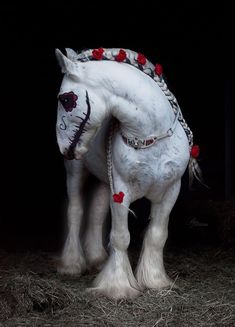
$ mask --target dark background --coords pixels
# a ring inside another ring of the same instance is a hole
[[[63,162],[56,143],[55,130],[57,103],[57,95],[62,77],[54,55],[55,48],[70,47],[77,51],[84,48],[109,47],[128,48],[142,53],[154,63],[159,62],[163,65],[168,85],[180,104],[185,118],[193,132],[195,143],[199,144],[201,151],[199,161],[208,189],[196,183],[193,190],[187,188],[187,176],[184,176],[180,197],[172,213],[174,220],[173,227],[182,226],[187,212],[185,208],[195,204],[195,200],[224,201],[232,198],[235,190],[233,166],[234,166],[234,133],[232,119],[234,106],[232,72],[232,56],[233,30],[231,5],[225,2],[207,5],[200,1],[170,2],[148,1],[130,4],[120,1],[110,2],[106,5],[102,2],[87,3],[79,1],[69,1],[44,5],[35,3],[23,4],[10,2],[1,9],[1,53],[2,57],[1,78],[1,151],[1,191],[2,195],[0,231],[1,247],[15,249],[24,248],[58,248],[63,238],[64,219],[66,204],[65,177]],[[134,205],[138,213],[146,218],[149,204],[145,201]],[[130,221],[131,226],[138,231],[142,225]],[[180,228],[175,232],[180,233]]]

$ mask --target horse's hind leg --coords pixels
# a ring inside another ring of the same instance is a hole
[[[82,191],[86,174],[84,167],[81,161],[71,160],[73,161],[66,161],[65,164],[67,175],[67,193],[68,197],[67,220],[67,224],[68,228],[66,241],[63,249],[60,263],[58,267],[58,272],[64,274],[80,274],[86,269],[86,265],[83,251],[79,235],[83,216],[83,210]]]
[[[110,191],[109,187],[106,183],[99,182],[98,186],[95,188],[95,192],[93,192],[89,210],[88,219],[86,226],[86,230],[84,242],[84,250],[86,258],[87,263],[89,268],[95,268],[99,269],[107,257],[107,254],[104,248],[103,241],[104,223],[107,217],[109,209],[109,205]]]
[[[168,286],[172,284],[172,282],[167,275],[164,268],[163,257],[163,250],[168,234],[168,225],[169,215],[174,205],[179,193],[180,187],[180,181],[171,186],[164,196],[160,203],[152,202],[151,207],[151,212],[150,216],[151,220],[148,228],[145,235],[139,261],[137,266],[136,273],[136,277],[139,285],[142,289],[147,288],[160,289]]]

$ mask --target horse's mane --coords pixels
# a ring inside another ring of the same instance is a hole
[[[137,59],[139,54],[136,52],[132,50],[128,49],[121,49],[125,52],[126,56],[126,58],[121,62],[128,64],[135,67],[143,72],[148,75],[156,81],[158,81],[163,78],[163,77],[162,73],[161,76],[157,75],[154,71],[155,67],[148,59],[144,57],[146,61],[144,65],[140,64]],[[94,60],[98,60],[93,57],[93,53],[94,49],[86,49],[77,53],[77,57],[73,59],[83,62]],[[120,51],[120,48],[105,48],[102,56],[102,60],[115,61]],[[143,56],[142,54],[139,55]]]

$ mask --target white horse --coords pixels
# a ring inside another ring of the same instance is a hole
[[[192,134],[184,119],[175,97],[169,90],[162,75],[162,68],[158,63],[155,67],[142,54],[122,49],[106,49],[101,48],[78,53],[68,48],[66,57],[56,48],[56,55],[64,76],[58,96],[57,139],[61,153],[65,156],[65,165],[67,173],[68,212],[68,233],[58,271],[62,273],[80,274],[90,267],[101,267],[91,290],[111,298],[135,298],[144,288],[159,289],[171,285],[171,281],[164,268],[163,257],[163,249],[168,233],[168,221],[169,215],[177,199],[181,185],[181,178],[190,162],[189,170],[198,177],[198,166],[196,160],[198,153],[197,145],[193,147]],[[130,203],[144,197],[151,201],[150,223],[146,232],[135,274],[132,271],[127,252],[130,241],[130,235],[128,229],[128,216]],[[86,234],[81,236],[80,230],[84,212],[83,205],[83,184],[88,173],[95,175],[100,182],[89,211]],[[108,253],[103,244],[102,227],[110,207],[112,220]]]

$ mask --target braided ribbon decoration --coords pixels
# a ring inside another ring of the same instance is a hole
[[[114,132],[114,119],[112,119],[110,125],[107,147],[107,169],[109,182],[110,188],[112,194],[115,194],[114,189],[113,177],[112,172],[112,140]]]

